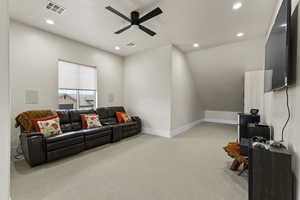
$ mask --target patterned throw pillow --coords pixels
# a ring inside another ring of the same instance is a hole
[[[131,121],[132,121],[131,115],[130,117],[127,113],[123,113],[122,116],[125,123]]]
[[[62,132],[60,126],[59,116],[58,118],[57,115],[55,118],[44,120],[37,120],[36,122],[40,133],[44,134],[46,137],[54,135],[61,134]]]
[[[127,113],[123,112],[116,112],[116,116],[117,116],[118,123],[124,123],[128,122],[132,120],[131,118]]]
[[[100,127],[102,126],[98,117],[97,114],[81,114],[82,122],[82,126],[84,129],[89,128],[95,128]]]

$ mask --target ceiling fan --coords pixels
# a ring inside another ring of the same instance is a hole
[[[163,11],[158,7],[145,15],[141,17],[140,18],[140,13],[137,11],[135,11],[131,12],[131,19],[118,11],[110,6],[109,5],[106,9],[119,16],[125,20],[131,23],[130,25],[123,28],[118,31],[115,32],[115,34],[119,34],[127,30],[133,26],[136,26],[141,30],[152,36],[156,35],[156,33],[148,28],[142,25],[141,24],[163,13]]]

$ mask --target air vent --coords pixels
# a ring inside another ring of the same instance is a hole
[[[62,15],[66,9],[62,6],[52,1],[48,1],[48,5],[47,3],[46,9],[47,9],[60,15]]]
[[[137,45],[135,43],[131,42],[126,45],[129,47],[135,47]]]

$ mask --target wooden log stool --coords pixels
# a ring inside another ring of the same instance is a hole
[[[230,168],[233,171],[237,171],[242,164],[243,166],[243,170],[238,174],[241,175],[247,168],[248,170],[248,158],[240,154],[239,150],[239,146],[240,144],[236,142],[230,142],[227,146],[223,148],[228,155],[234,159]]]

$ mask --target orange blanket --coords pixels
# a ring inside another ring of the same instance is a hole
[[[56,112],[51,110],[31,110],[24,112],[18,115],[15,120],[16,120],[16,124],[15,125],[16,128],[20,127],[21,128],[21,132],[33,132],[34,130],[32,123],[32,119],[34,119],[46,117],[56,115]]]

